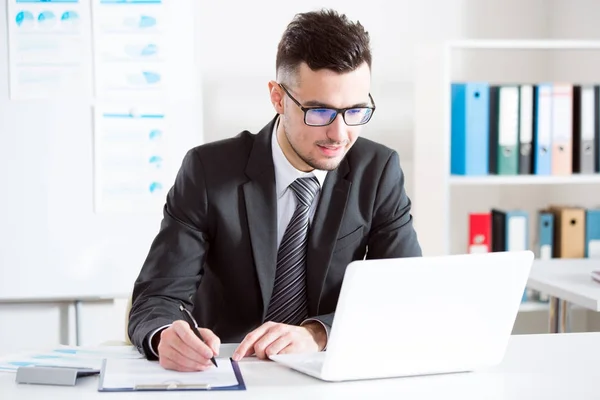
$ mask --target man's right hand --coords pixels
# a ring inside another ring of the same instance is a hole
[[[193,332],[187,322],[178,319],[169,327],[160,332],[160,341],[157,347],[160,365],[166,369],[185,372],[202,371],[207,369],[213,366],[210,358],[218,355],[220,344],[220,339],[209,329],[203,328],[199,328],[199,332],[205,342],[204,344]]]

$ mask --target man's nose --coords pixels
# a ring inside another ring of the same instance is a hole
[[[342,143],[346,142],[348,137],[347,132],[347,126],[344,121],[343,116],[344,115],[338,114],[332,123],[328,126],[327,135],[329,139],[337,143]]]

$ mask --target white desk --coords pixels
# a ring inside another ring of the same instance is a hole
[[[600,333],[572,333],[568,334],[512,336],[504,362],[498,367],[486,372],[454,374],[434,376],[337,383],[324,382],[287,369],[272,362],[265,362],[254,359],[241,360],[240,367],[247,387],[247,391],[217,392],[187,392],[105,393],[97,392],[98,377],[81,378],[76,387],[63,387],[28,385],[19,385],[14,382],[14,373],[0,373],[0,398],[9,400],[58,399],[64,400],[79,399],[107,399],[114,400],[138,398],[149,399],[169,399],[173,398],[208,399],[311,399],[363,398],[374,399],[406,398],[412,399],[458,399],[462,400],[501,399],[527,400],[536,399],[600,399],[600,369],[597,364],[600,359]]]
[[[549,324],[550,332],[569,332],[569,327],[568,311],[571,304],[600,313],[600,284],[591,279],[591,271],[600,269],[600,259],[552,259],[550,260],[535,260],[527,285],[530,288],[546,294],[550,297],[550,319]]]
[[[56,303],[68,303],[74,305],[74,311],[73,322],[75,333],[75,345],[81,345],[81,336],[82,302],[93,302],[120,299],[125,299],[130,297],[131,293],[118,292],[98,294],[89,294],[93,292],[78,291],[75,287],[71,292],[55,296],[51,294],[45,294],[35,297],[26,297],[0,298],[0,304],[33,304]],[[68,337],[61,337],[61,343],[70,342]],[[68,319],[65,324],[69,325]]]

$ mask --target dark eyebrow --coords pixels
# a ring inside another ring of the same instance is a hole
[[[331,108],[335,109],[338,107],[335,107],[329,104],[313,100],[304,103],[303,106],[308,107],[314,107]],[[351,108],[366,107],[370,104],[369,103],[363,102],[359,103],[358,103],[346,108]]]

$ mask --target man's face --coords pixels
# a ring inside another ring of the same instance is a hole
[[[359,135],[363,125],[353,126],[348,126],[344,121],[343,115],[339,114],[332,123],[326,126],[309,126],[304,123],[304,113],[294,101],[282,91],[283,114],[281,119],[282,123],[278,130],[278,137],[279,143],[289,161],[298,169],[308,171],[313,169],[328,170],[336,169]],[[321,107],[342,108],[372,105],[369,98],[370,84],[370,70],[366,63],[357,69],[349,73],[340,74],[329,70],[312,71],[305,63],[300,66],[297,77],[292,85],[286,87],[290,94],[304,107],[317,106]]]

